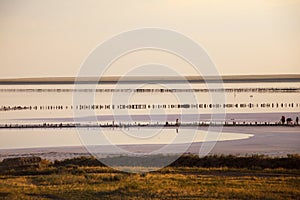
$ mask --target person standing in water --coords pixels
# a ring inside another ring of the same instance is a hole
[[[281,119],[281,123],[284,124],[285,124],[285,116],[282,116]]]

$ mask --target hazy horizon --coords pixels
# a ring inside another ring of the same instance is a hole
[[[0,78],[29,77],[72,77],[77,75],[80,67],[91,51],[104,41],[115,35],[125,31],[146,27],[158,27],[176,31],[189,37],[202,46],[216,66],[221,75],[276,74],[300,74],[300,0],[294,0],[282,1],[278,0],[264,1],[208,1],[172,1],[168,0],[158,1],[140,1],[136,0],[124,1],[82,1],[78,0],[72,1],[37,1],[1,0],[0,5]],[[107,75],[119,75],[128,71],[130,67],[146,63],[162,63],[171,67],[183,75],[194,75],[193,69],[181,59],[166,52],[148,51],[138,51],[125,56],[118,59],[107,72]]]

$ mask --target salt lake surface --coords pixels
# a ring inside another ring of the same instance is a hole
[[[0,125],[27,124],[68,123],[106,124],[111,123],[122,125],[138,123],[160,124],[173,123],[178,119],[182,123],[194,123],[214,121],[243,122],[264,122],[277,123],[283,115],[291,118],[295,121],[296,117],[300,115],[300,83],[246,83],[234,84],[226,83],[221,90],[209,90],[205,84],[191,84],[192,91],[175,84],[167,88],[157,85],[142,85],[139,91],[123,90],[112,85],[98,85],[94,94],[87,84],[76,89],[73,85],[0,85]],[[208,140],[206,136],[208,132],[204,130],[193,130],[192,136],[181,137],[187,134],[183,128],[177,132],[173,129],[151,129],[147,128],[115,129],[82,129],[78,132],[75,128],[56,129],[0,129],[0,149],[60,147],[65,147],[89,145],[107,145],[107,141],[103,140],[104,135],[115,145],[140,145],[140,149],[145,145],[179,144],[188,142],[199,143],[207,142],[211,140],[216,141],[220,144],[231,141],[246,141],[256,136],[259,131],[250,126],[245,133],[240,129],[230,130],[224,129],[220,133]],[[271,134],[282,133],[286,131],[273,127],[267,131]],[[299,129],[294,129],[293,141],[299,141],[300,135]],[[216,114],[216,117],[212,116],[212,112]],[[119,89],[114,92],[110,89]],[[91,100],[84,98],[93,97]],[[125,85],[123,89],[130,86]],[[176,140],[179,136],[181,140]],[[274,153],[278,147],[274,148]],[[296,147],[296,152],[300,150]]]

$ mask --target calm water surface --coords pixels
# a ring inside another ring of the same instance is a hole
[[[163,124],[167,121],[173,124],[178,117],[181,122],[188,122],[192,123],[202,121],[211,121],[211,113],[222,113],[226,114],[225,118],[220,117],[213,120],[248,122],[277,122],[283,114],[294,119],[300,115],[300,83],[265,83],[229,84],[224,84],[225,90],[219,90],[208,92],[206,84],[191,84],[190,89],[198,89],[192,93],[179,85],[173,84],[171,89],[181,89],[174,92],[159,90],[167,88],[157,85],[144,85],[138,89],[144,89],[143,93],[121,90],[113,93],[109,90],[117,87],[113,85],[98,85],[93,96],[92,102],[74,100],[74,91],[83,98],[91,94],[90,85],[80,86],[81,90],[74,90],[74,85],[0,85],[0,124],[32,124],[55,123],[95,123],[100,124],[113,123],[117,124],[140,123]],[[0,129],[0,149],[13,148],[68,146],[78,146],[82,144],[81,140],[83,136],[74,129]],[[167,144],[177,137],[176,130],[161,130],[159,134],[155,134],[156,130],[149,129],[148,139],[142,139],[146,129],[140,130],[126,130],[137,137],[128,137],[121,129],[115,130],[105,129],[103,134],[108,136],[116,144]],[[214,140],[220,141],[245,139],[250,138],[253,134],[224,133]],[[106,145],[96,133],[100,131],[88,129],[85,134],[94,135],[89,144]],[[203,142],[206,132],[198,129],[193,142]],[[149,93],[146,89],[153,89]]]

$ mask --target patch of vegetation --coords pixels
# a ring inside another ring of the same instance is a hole
[[[219,155],[207,156],[200,158],[195,155],[183,155],[169,166],[178,167],[201,167],[205,168],[210,167],[208,168],[215,167],[213,168],[224,167],[235,168],[260,169],[264,169],[268,168],[273,169],[277,168],[292,169],[300,169],[300,157],[297,153],[286,157],[277,157],[273,158],[262,155],[254,155],[243,157],[239,157],[231,155]]]
[[[84,157],[52,162],[41,159],[33,159],[35,163],[39,160],[38,165],[32,166],[20,158],[21,163],[27,163],[25,168],[20,167],[12,168],[6,166],[10,161],[1,162],[0,179],[0,199],[218,199],[297,199],[300,195],[300,182],[299,155],[293,155],[283,158],[272,158],[261,156],[238,157],[232,156],[209,156],[201,158],[191,155],[184,155],[169,166],[158,171],[140,174],[133,174],[122,172],[116,170],[105,166],[92,157],[88,158]],[[14,161],[14,167],[19,165]]]

